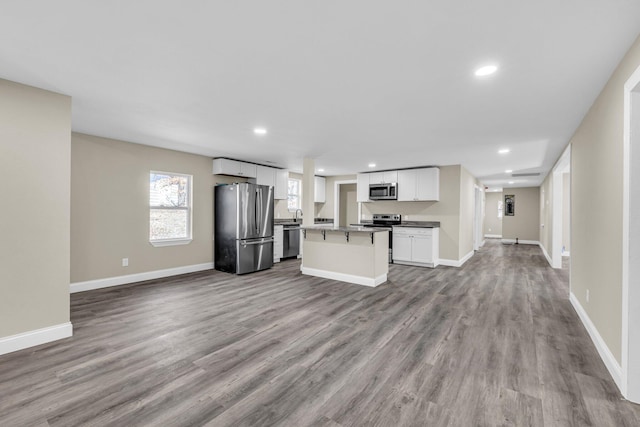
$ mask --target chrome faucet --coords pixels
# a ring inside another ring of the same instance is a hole
[[[298,217],[298,212],[300,212],[300,219],[303,215],[303,213],[301,209],[296,209],[295,214],[295,221],[297,222],[299,218]]]

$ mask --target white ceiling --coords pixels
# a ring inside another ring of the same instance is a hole
[[[375,162],[380,170],[414,166],[461,164],[488,186],[538,186],[559,155],[614,69],[640,32],[640,0],[579,0],[343,1],[186,1],[3,0],[0,15],[0,77],[73,96],[73,127],[75,131],[212,156],[224,156],[302,170],[302,157],[312,157],[325,176],[368,171],[367,163]],[[477,67],[490,63],[500,65],[497,74],[480,79],[472,74]],[[509,178],[506,170],[542,173],[537,179]],[[268,135],[260,137],[252,134],[255,126],[267,127]],[[503,146],[512,149],[508,155],[496,154]]]

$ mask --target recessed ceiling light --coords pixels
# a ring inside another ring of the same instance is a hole
[[[514,184],[514,181],[509,181],[508,184]]]
[[[514,171],[512,170],[505,170],[505,173],[511,173]]]
[[[318,172],[322,172],[326,171],[322,168],[318,169]]]
[[[369,168],[373,168],[377,166],[376,165],[375,163],[369,163],[368,166]]]
[[[510,149],[501,149],[497,152],[500,154],[506,154],[510,152]]]
[[[498,68],[496,65],[488,65],[479,68],[475,71],[475,75],[479,77],[486,76],[490,75],[496,72]]]
[[[267,130],[264,128],[254,128],[253,132],[257,135],[263,135],[267,134]]]

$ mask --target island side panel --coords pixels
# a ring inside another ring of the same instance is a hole
[[[304,247],[302,262],[302,273],[316,275],[308,271],[311,270],[350,276],[368,281],[367,285],[374,286],[384,282],[388,268],[388,232],[376,232],[372,245],[370,232],[349,232],[349,242],[346,241],[346,237],[344,232],[326,230],[324,240],[320,230],[307,230],[307,236],[303,243]],[[321,277],[330,277],[353,283],[366,284],[361,282],[353,281],[329,275],[321,275]]]
[[[385,276],[388,274],[389,266],[389,231],[382,231],[374,233],[375,257],[375,265],[374,263],[376,277]]]

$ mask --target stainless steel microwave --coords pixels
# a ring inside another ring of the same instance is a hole
[[[397,200],[397,183],[385,183],[383,184],[370,184],[369,189],[369,200]]]

